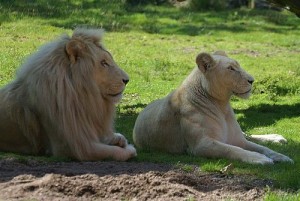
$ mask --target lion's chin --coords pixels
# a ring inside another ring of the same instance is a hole
[[[115,94],[109,94],[109,98],[111,99],[113,103],[119,103],[121,101],[123,94],[123,90],[122,92]]]
[[[251,94],[251,89],[248,90],[248,91],[241,93],[239,93],[233,92],[234,95],[240,98],[245,99],[249,98]]]

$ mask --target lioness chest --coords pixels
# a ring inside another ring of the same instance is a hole
[[[225,106],[221,107],[212,102],[204,101],[203,102],[199,101],[198,104],[191,102],[189,98],[184,98],[181,104],[181,110],[182,118],[181,123],[183,135],[186,135],[186,138],[191,138],[187,140],[197,141],[201,138],[206,137],[210,138],[229,144],[235,145],[238,141],[241,130],[235,118],[233,110],[229,103]]]

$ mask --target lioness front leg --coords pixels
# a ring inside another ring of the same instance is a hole
[[[293,163],[293,160],[286,156],[261,145],[259,145],[253,142],[247,141],[246,141],[244,145],[244,148],[248,150],[258,152],[267,156],[273,160],[273,161],[278,162],[289,162]]]
[[[259,153],[246,150],[236,146],[226,144],[216,140],[210,138],[204,137],[200,139],[200,141],[194,146],[196,147],[191,148],[191,152],[195,155],[207,157],[220,158],[225,158],[237,160],[253,164],[273,164],[273,160],[264,155]]]

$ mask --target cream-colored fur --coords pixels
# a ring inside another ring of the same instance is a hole
[[[245,72],[235,60],[228,58],[224,52],[219,51],[211,55],[206,53],[199,54],[196,59],[197,66],[177,90],[170,93],[167,97],[155,101],[147,106],[139,115],[136,121],[133,133],[134,142],[137,146],[145,149],[165,151],[171,153],[180,153],[189,152],[195,155],[206,157],[220,157],[239,160],[249,163],[258,164],[272,164],[273,162],[282,161],[293,162],[290,158],[265,147],[246,140],[245,136],[235,118],[235,114],[230,104],[230,99],[232,95],[242,98],[248,98],[251,92],[252,84],[254,80],[252,76]]]
[[[134,147],[128,144],[126,138],[122,135],[114,132],[113,122],[115,111],[115,105],[122,97],[122,93],[129,78],[127,74],[117,66],[111,55],[101,44],[102,31],[93,29],[76,29],[71,37],[66,35],[57,40],[45,45],[34,54],[28,60],[19,70],[16,77],[12,82],[0,89],[0,151],[14,152],[26,154],[43,154],[71,157],[80,160],[99,160],[107,158],[124,161],[136,155],[136,151]]]

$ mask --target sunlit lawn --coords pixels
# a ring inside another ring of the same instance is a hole
[[[35,51],[42,44],[57,37],[63,33],[70,33],[73,28],[79,25],[105,28],[107,32],[105,36],[104,43],[114,56],[119,65],[130,75],[131,80],[126,90],[124,99],[118,107],[118,113],[116,123],[116,129],[132,140],[132,129],[137,115],[147,104],[156,99],[164,96],[177,87],[195,65],[195,58],[198,53],[203,51],[210,52],[221,49],[226,51],[228,55],[239,61],[244,68],[255,77],[253,96],[248,100],[233,99],[232,104],[235,110],[239,121],[244,131],[250,134],[279,133],[288,138],[288,143],[284,145],[267,144],[270,148],[294,158],[295,164],[277,164],[270,166],[249,165],[244,163],[222,159],[206,159],[183,155],[178,156],[160,153],[147,152],[142,150],[138,150],[138,156],[134,161],[147,161],[169,163],[182,163],[199,165],[202,170],[209,171],[217,171],[230,163],[234,164],[234,174],[251,174],[261,178],[274,179],[275,187],[290,192],[289,196],[293,197],[300,187],[300,55],[300,19],[287,12],[237,10],[220,12],[192,12],[171,7],[157,7],[153,6],[135,7],[128,7],[116,0],[112,1],[78,1],[74,0],[64,1],[52,1],[48,3],[42,0],[29,3],[22,1],[13,1],[18,3],[0,0],[0,85],[4,85],[13,79],[16,70],[26,56]],[[270,200],[281,197],[272,193],[272,188],[266,199]],[[7,157],[3,152],[0,157]]]

